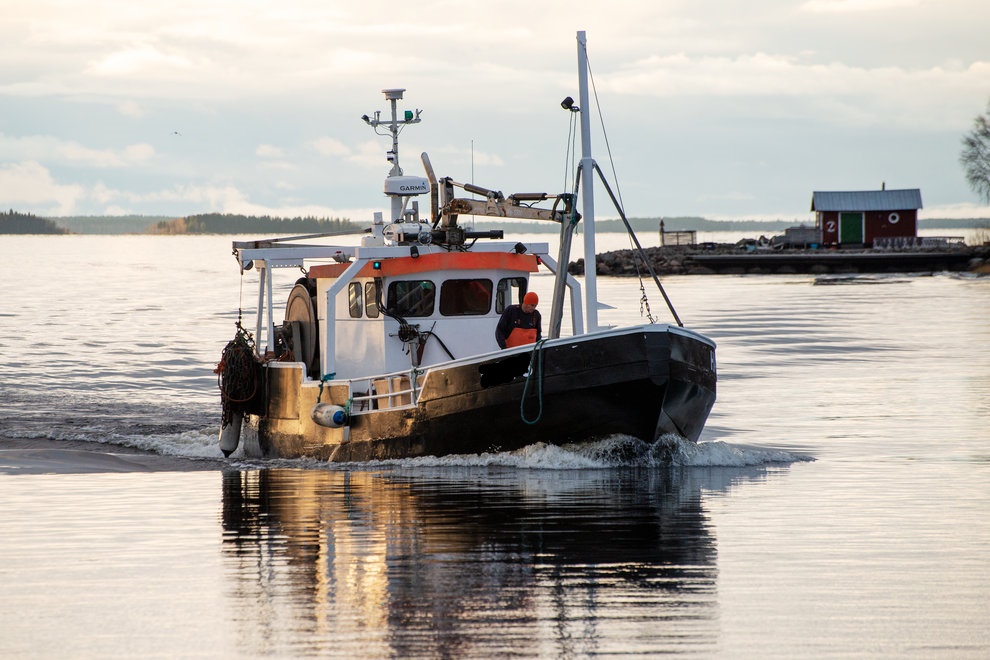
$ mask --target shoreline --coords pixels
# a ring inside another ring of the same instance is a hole
[[[651,247],[643,250],[657,275],[804,274],[824,275],[829,274],[938,272],[946,271],[990,274],[990,246],[921,250],[881,251],[869,249],[794,249],[742,251],[733,244],[705,244],[707,245]],[[636,276],[638,272],[646,272],[636,249],[623,249],[596,254],[596,274],[607,276]],[[581,258],[568,264],[568,272],[573,275],[584,275],[585,259]]]

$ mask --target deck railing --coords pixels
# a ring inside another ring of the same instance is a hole
[[[915,250],[959,247],[965,244],[965,238],[956,236],[916,236],[912,237],[878,237],[873,240],[873,250]]]
[[[372,378],[351,379],[347,381],[352,392],[356,393],[351,400],[351,415],[367,414],[373,411],[394,408],[409,407],[415,405],[425,374],[419,370],[390,373]],[[410,375],[415,373],[415,386]]]

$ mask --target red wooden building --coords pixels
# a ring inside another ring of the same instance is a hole
[[[922,205],[920,189],[884,190],[873,191],[852,191],[842,192],[814,191],[810,210],[816,213],[816,226],[820,231],[822,244],[829,246],[872,246],[876,239],[901,238],[913,238],[917,236],[917,214]]]

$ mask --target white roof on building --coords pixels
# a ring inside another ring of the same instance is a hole
[[[811,211],[848,211],[852,212],[873,211],[887,211],[917,209],[923,208],[920,189],[902,189],[900,190],[851,191],[817,191],[813,192]]]

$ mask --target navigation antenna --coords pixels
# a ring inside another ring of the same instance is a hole
[[[420,177],[404,177],[399,161],[398,136],[407,125],[419,123],[422,110],[405,110],[400,120],[397,102],[403,98],[404,88],[383,89],[382,91],[391,106],[391,119],[381,119],[381,111],[375,111],[373,119],[364,114],[361,119],[375,130],[378,135],[390,135],[392,139],[392,148],[386,154],[386,160],[392,165],[385,182],[385,194],[391,197],[392,222],[401,222],[405,212],[405,206],[410,196],[429,191],[429,182]]]

